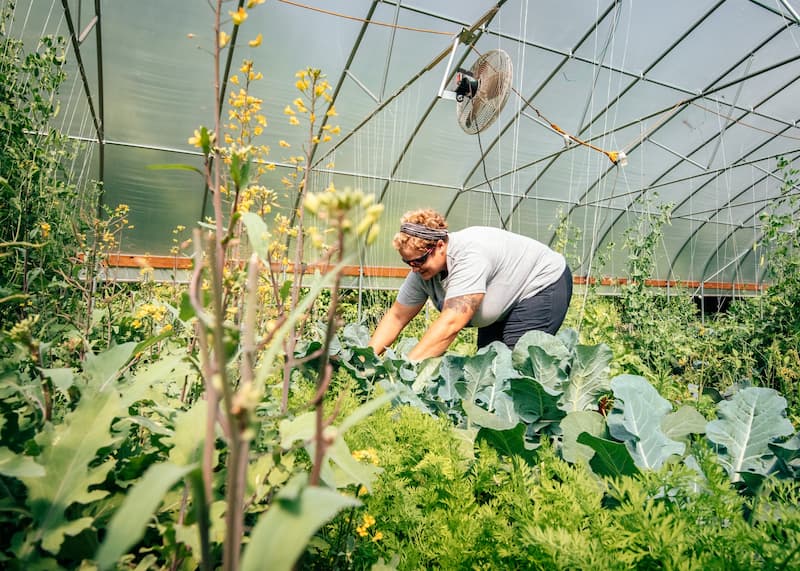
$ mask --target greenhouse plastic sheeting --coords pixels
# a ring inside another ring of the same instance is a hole
[[[374,194],[386,207],[381,242],[360,261],[371,266],[402,266],[389,243],[398,219],[407,210],[432,206],[447,215],[452,230],[469,225],[502,226],[551,244],[556,240],[558,221],[564,216],[570,227],[568,247],[577,275],[624,275],[627,253],[622,247],[628,229],[645,228],[664,203],[672,214],[656,252],[656,279],[760,283],[766,274],[752,247],[762,238],[759,217],[786,185],[777,164],[781,156],[796,167],[799,155],[800,35],[796,1],[682,0],[667,2],[563,0],[556,2],[306,0],[302,2],[270,0],[250,10],[233,49],[233,73],[248,58],[265,77],[251,92],[262,99],[269,124],[262,138],[278,167],[264,183],[276,189],[290,168],[289,156],[303,146],[303,133],[289,125],[282,111],[296,96],[294,72],[309,66],[321,69],[334,87],[341,136],[315,154],[315,186],[355,187]],[[213,13],[204,0],[17,1],[10,35],[24,38],[30,50],[43,34],[82,37],[78,50],[71,44],[66,65],[69,78],[60,93],[61,107],[53,125],[83,142],[89,157],[74,175],[83,185],[98,177],[99,134],[92,116],[103,126],[105,203],[130,205],[133,229],[124,236],[123,249],[128,252],[168,254],[176,225],[191,226],[209,213],[202,180],[188,171],[154,170],[152,164],[179,163],[201,166],[201,158],[187,140],[196,127],[214,124],[212,37]],[[498,47],[508,52],[513,64],[512,92],[497,121],[478,135],[467,135],[457,125],[454,101],[439,97],[439,87],[460,66],[468,69],[479,55]],[[482,21],[471,45],[453,40]],[[623,151],[628,165],[615,164],[606,153]],[[280,205],[290,213],[295,197],[285,194]],[[260,32],[264,39],[260,48],[247,45]],[[599,254],[609,260],[604,269],[597,268]],[[282,139],[293,145],[289,152],[276,144]]]

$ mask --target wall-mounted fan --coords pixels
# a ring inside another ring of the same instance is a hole
[[[508,98],[511,88],[513,68],[510,56],[502,49],[494,49],[480,56],[475,62],[469,71],[459,69],[455,77],[456,84],[455,91],[457,121],[463,131],[469,134],[475,134],[489,127],[497,118]]]
[[[510,57],[504,50],[496,49],[485,53],[476,60],[470,71],[459,70],[456,74],[456,116],[459,126],[468,134],[473,135],[482,131],[494,123],[506,103],[511,87],[511,77],[513,70]]]

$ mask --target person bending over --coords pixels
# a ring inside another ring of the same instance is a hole
[[[512,348],[524,333],[534,330],[555,334],[564,320],[572,294],[572,276],[563,256],[536,240],[497,228],[477,226],[450,233],[443,215],[430,209],[407,212],[402,218],[400,232],[394,236],[393,245],[404,261],[412,269],[402,285],[394,303],[378,324],[369,344],[379,355],[396,340],[399,334],[430,298],[441,313],[408,355],[412,361],[442,355],[463,327],[470,325],[478,327],[478,348],[483,347],[498,339]]]

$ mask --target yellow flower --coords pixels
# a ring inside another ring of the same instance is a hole
[[[248,16],[247,12],[245,11],[243,7],[239,7],[236,13],[229,11],[234,25],[238,26],[242,24],[246,20]]]
[[[292,146],[287,142],[284,140],[280,140],[279,143],[280,146],[284,148],[288,148]]]
[[[230,36],[224,31],[220,31],[218,39],[219,39],[219,48],[223,48],[227,45],[230,40]]]
[[[295,85],[297,89],[301,91],[305,91],[309,86],[309,82],[306,80],[298,80]]]
[[[201,137],[199,129],[195,129],[193,135],[193,136],[188,139],[188,143],[193,146],[197,147],[201,147]]]
[[[336,108],[332,105],[329,109],[326,114],[327,117],[337,116],[338,114],[335,109]]]
[[[339,127],[338,125],[334,127],[329,131],[333,134],[339,134],[341,131],[340,125]]]
[[[292,125],[299,125],[300,123],[298,119],[294,116],[291,116],[289,119],[289,123]]]
[[[295,113],[293,109],[288,105],[284,108],[283,114],[291,116],[295,115]]]
[[[383,536],[382,532],[378,531],[373,535],[372,540],[374,542],[380,541],[383,537]]]
[[[257,5],[263,4],[266,0],[248,0],[247,8],[249,9]]]
[[[40,222],[39,224],[40,230],[41,228],[43,238],[48,238],[51,228],[50,224],[46,222]]]
[[[255,39],[248,42],[249,47],[256,47],[260,46],[263,40],[263,36],[260,32]]]
[[[234,75],[230,77],[230,82],[235,85],[239,85],[239,79],[237,75]]]

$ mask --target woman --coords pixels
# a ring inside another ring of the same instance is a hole
[[[563,256],[534,239],[491,227],[471,227],[452,233],[447,232],[447,224],[443,216],[431,209],[406,212],[401,221],[401,230],[393,238],[393,245],[412,270],[402,285],[395,302],[379,323],[369,344],[379,354],[396,340],[402,330],[430,298],[441,313],[408,356],[413,361],[443,354],[463,327],[469,325],[478,326],[478,346],[482,347],[498,339],[512,348],[524,333],[533,329],[555,334],[565,317],[572,293],[572,276]]]

